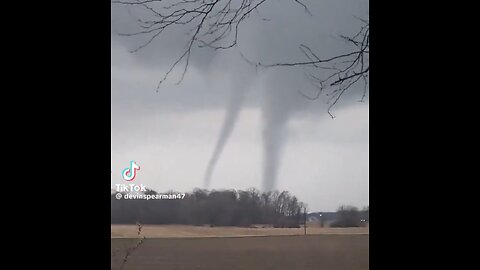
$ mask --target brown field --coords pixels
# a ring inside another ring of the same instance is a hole
[[[142,236],[149,238],[172,238],[195,237],[229,237],[252,236],[292,235],[304,235],[304,228],[264,228],[260,225],[255,226],[258,228],[226,227],[192,226],[184,225],[143,225],[142,230]],[[312,224],[307,226],[307,235],[328,234],[368,234],[369,230],[368,227],[355,228],[322,228],[317,225]],[[138,237],[137,230],[137,226],[133,225],[111,225],[111,238],[133,238]]]
[[[303,229],[243,228],[219,228],[184,226],[144,226],[143,231],[147,238],[131,254],[124,265],[123,269],[151,270],[156,269],[191,270],[291,270],[299,269],[304,270],[322,269],[331,270],[360,270],[369,268],[369,241],[368,228],[346,229],[312,228],[312,234],[306,235],[294,235],[303,233]],[[123,238],[118,236],[136,234],[134,226],[112,226],[111,251],[111,269],[122,269],[122,262],[127,251],[141,240],[137,238]],[[244,237],[253,235],[258,237]],[[271,236],[261,236],[267,234]]]
[[[151,270],[155,269],[190,270],[269,270],[311,270],[316,269],[339,270],[360,270],[369,268],[369,235],[308,235],[306,236],[279,236],[257,237],[197,238],[187,238],[147,239],[134,251],[125,264],[123,269],[134,269]],[[120,269],[127,248],[133,246],[139,239],[111,238],[111,244],[112,248],[111,269]]]

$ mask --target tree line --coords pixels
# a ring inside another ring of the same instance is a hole
[[[330,227],[360,227],[364,225],[369,222],[369,208],[368,206],[360,210],[356,207],[347,205],[344,205],[339,207],[336,213],[336,218],[334,222],[330,224]]]
[[[117,199],[115,192],[111,196],[111,224],[174,224],[197,225],[226,226],[250,226],[254,224],[270,224],[276,227],[299,227],[304,221],[304,210],[305,205],[287,191],[278,191],[262,192],[253,188],[246,190],[211,190],[197,189],[185,194],[184,198],[171,200],[166,199],[136,200]],[[148,189],[144,194],[157,195],[156,191]],[[169,192],[166,194],[178,194],[178,192]]]

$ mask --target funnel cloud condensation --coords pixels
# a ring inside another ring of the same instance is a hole
[[[255,78],[255,74],[252,70],[252,67],[244,65],[239,65],[230,72],[230,81],[232,85],[232,90],[230,100],[226,108],[226,114],[212,155],[208,163],[204,179],[204,184],[205,188],[209,188],[214,170],[217,163],[232,133],[243,105],[245,97],[252,84],[252,80]]]

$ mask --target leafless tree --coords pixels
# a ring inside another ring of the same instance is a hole
[[[331,225],[331,227],[360,227],[361,225],[361,214],[357,207],[351,206],[346,205],[348,206],[343,205],[345,206],[340,206],[337,211],[337,214],[336,219]]]
[[[140,30],[130,33],[119,33],[123,36],[146,36],[146,41],[131,52],[135,52],[147,46],[158,37],[167,29],[174,28],[188,29],[186,44],[181,56],[174,62],[158,83],[157,90],[179,64],[183,70],[177,84],[181,82],[188,70],[190,58],[194,48],[212,48],[216,50],[226,50],[237,46],[240,28],[245,21],[252,16],[260,16],[259,8],[269,0],[112,0],[113,4],[132,6],[142,9],[145,13],[145,17],[137,19]],[[242,56],[245,60],[256,67],[272,68],[277,67],[300,67],[305,68],[306,75],[318,91],[314,96],[303,95],[310,99],[318,99],[323,92],[328,98],[329,107],[328,112],[333,117],[330,110],[351,87],[358,84],[363,84],[363,94],[361,101],[365,99],[368,88],[369,62],[369,21],[361,19],[363,26],[354,36],[340,36],[350,48],[350,52],[344,54],[323,58],[306,44],[301,44],[299,48],[305,57],[304,61],[269,64],[249,60]],[[312,14],[306,5],[299,0],[291,0],[308,15]]]
[[[318,99],[323,92],[327,96],[329,105],[328,110],[329,115],[333,118],[331,111],[345,92],[355,85],[361,83],[363,87],[363,94],[360,100],[362,103],[366,96],[368,89],[369,63],[369,22],[365,20],[361,20],[363,25],[359,31],[351,37],[342,35],[339,37],[352,47],[350,52],[328,58],[320,58],[309,46],[302,44],[299,47],[306,59],[305,61],[286,63],[267,64],[258,64],[267,67],[306,67],[306,73],[307,77],[317,89],[316,93],[313,97],[302,93],[307,98],[313,100]]]

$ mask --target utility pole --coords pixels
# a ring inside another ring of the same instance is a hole
[[[305,206],[304,209],[304,235],[307,235],[307,211]]]

